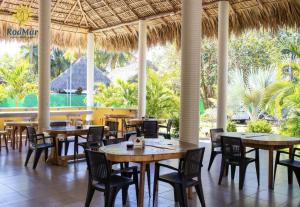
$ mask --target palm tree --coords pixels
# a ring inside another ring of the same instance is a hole
[[[268,69],[266,70],[250,70],[245,81],[245,79],[242,71],[238,70],[233,71],[230,75],[229,91],[228,98],[229,102],[229,106],[233,111],[237,111],[241,108],[246,111],[247,111],[251,119],[254,120],[258,119],[260,115],[263,111],[262,101],[266,88],[275,80],[275,75],[272,69]]]
[[[0,68],[0,75],[2,79],[3,83],[1,85],[3,88],[2,92],[4,92],[6,96],[7,97],[11,98],[15,98],[16,102],[16,106],[18,107],[20,101],[24,99],[26,95],[36,93],[37,91],[37,84],[35,84],[32,80],[29,75],[29,64],[28,60],[22,60],[17,63],[17,64],[14,69],[11,70],[6,68]]]

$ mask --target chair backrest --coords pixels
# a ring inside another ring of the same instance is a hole
[[[119,123],[116,121],[106,121],[105,125],[109,127],[109,131],[113,132],[117,132],[118,131],[118,127]]]
[[[158,138],[158,122],[156,121],[149,120],[145,120],[143,123],[143,128],[142,128],[143,130],[144,138]]]
[[[87,143],[88,145],[93,144],[99,144],[97,145],[102,146],[103,144],[104,128],[104,126],[92,126],[94,127],[89,127],[88,133],[87,136]]]
[[[36,132],[35,128],[31,126],[27,126],[26,128],[27,134],[27,138],[29,142],[29,145],[34,146],[36,143]]]
[[[65,121],[51,121],[50,123],[50,127],[66,127],[67,126],[67,122]]]
[[[218,143],[220,143],[221,142],[219,137],[218,134],[219,133],[225,132],[224,131],[224,129],[222,128],[218,128],[214,129],[210,129],[210,132],[211,142]]]
[[[172,126],[173,120],[172,119],[168,119],[167,126],[167,131],[169,134]]]
[[[231,161],[237,161],[237,162],[243,158],[244,158],[245,150],[245,149],[240,138],[231,137],[227,137],[221,136],[221,144],[222,154],[223,158],[224,158]]]
[[[187,151],[187,152],[184,158],[181,171],[185,178],[192,178],[197,177],[201,175],[201,170],[204,154],[205,149],[204,147],[196,149]]]
[[[85,152],[86,158],[90,179],[90,180],[95,181],[97,181],[103,183],[107,182],[110,176],[111,172],[106,158],[105,153],[94,151],[87,149]]]

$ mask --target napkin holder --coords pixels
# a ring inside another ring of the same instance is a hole
[[[141,137],[136,137],[133,141],[133,148],[138,149],[144,148],[145,142],[144,144],[144,139]]]

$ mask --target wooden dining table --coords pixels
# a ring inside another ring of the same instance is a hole
[[[56,127],[49,127],[49,128],[45,130],[51,137],[53,137],[54,146],[51,151],[51,153],[46,163],[50,163],[56,165],[63,166],[67,166],[68,161],[70,160],[74,160],[78,158],[83,158],[85,154],[78,154],[63,156],[59,156],[58,151],[58,142],[60,138],[62,138],[66,139],[67,137],[74,136],[75,141],[74,142],[74,150],[78,140],[79,136],[84,136],[88,134],[89,127],[94,126],[96,125],[85,125],[80,128],[74,127],[76,126]],[[106,125],[104,129],[106,134],[109,129]]]
[[[269,151],[268,152],[268,185],[269,189],[273,189],[274,187],[273,173],[274,151],[280,149],[289,148],[290,155],[293,153],[294,145],[300,144],[300,138],[290,137],[280,135],[263,133],[259,133],[239,132],[224,132],[222,133],[218,133],[219,138],[220,137],[232,137],[241,138],[242,142],[245,147],[250,147],[265,150]],[[289,184],[293,183],[292,182],[292,176],[288,176],[289,178]],[[288,171],[289,175],[292,175],[292,171],[290,170]]]
[[[10,121],[8,122],[4,122],[4,126],[13,128],[12,129],[12,138],[11,136],[12,142],[12,148],[15,149],[16,147],[16,143],[19,142],[19,152],[23,151],[22,150],[22,135],[27,126],[31,126],[36,127],[38,126],[38,122],[36,121]],[[17,131],[19,133],[19,137],[17,136],[16,135]],[[16,139],[19,138],[19,140]]]
[[[200,147],[199,145],[182,142],[175,140],[150,139],[149,139],[145,139],[145,148],[129,149],[127,147],[128,142],[123,142],[116,144],[101,147],[100,150],[105,153],[108,160],[112,162],[135,162],[140,164],[140,178],[139,182],[138,207],[144,207],[144,193],[145,175],[146,165],[152,162],[157,162],[162,160],[175,159],[183,158],[187,150],[195,149]]]

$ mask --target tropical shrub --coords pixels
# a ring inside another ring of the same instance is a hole
[[[236,124],[235,123],[230,121],[230,122],[227,123],[227,129],[226,127],[227,132],[236,132],[237,130]]]
[[[248,122],[247,126],[247,130],[248,132],[261,133],[270,133],[272,131],[272,127],[270,123],[265,120],[259,120],[255,121],[252,121]]]
[[[284,135],[295,137],[300,137],[300,110],[297,110],[292,113],[291,113],[289,117],[284,123],[281,128],[281,133]]]

